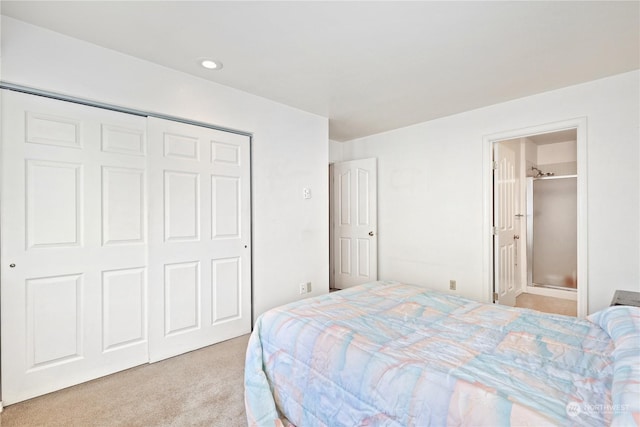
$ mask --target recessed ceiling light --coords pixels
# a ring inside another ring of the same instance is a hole
[[[218,70],[223,68],[223,64],[219,61],[214,60],[206,58],[204,59],[200,59],[199,62],[201,66],[207,69],[214,70]]]

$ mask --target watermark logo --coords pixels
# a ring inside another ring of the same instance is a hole
[[[629,411],[630,409],[628,404],[582,404],[572,401],[567,404],[565,408],[566,412],[569,417],[576,417],[582,413],[589,414],[614,414]]]
[[[581,406],[579,403],[575,402],[569,402],[566,406],[566,411],[567,415],[571,417],[575,417],[579,415],[581,412]]]

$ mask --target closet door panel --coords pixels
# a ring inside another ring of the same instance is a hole
[[[150,214],[149,276],[150,280],[150,360],[156,361],[247,333],[251,331],[250,236],[249,137],[191,125],[150,118],[148,131],[149,137],[154,143],[149,146]]]
[[[200,217],[201,213],[200,204],[200,174],[174,171],[164,171],[164,185],[163,189],[164,207],[164,231],[165,241],[198,241],[200,236]]]
[[[146,197],[145,182],[146,118],[10,91],[2,91],[2,192],[1,215],[2,241],[1,256],[2,399],[5,404],[10,404],[140,364],[148,360],[146,317]]]
[[[102,232],[104,245],[135,244],[144,244],[146,231],[145,193],[144,170],[138,169],[102,167]]]
[[[25,190],[26,208],[26,223],[27,247],[31,249],[51,247],[78,246],[81,242],[81,208],[83,196],[81,189],[82,179],[82,164],[74,163],[66,163],[27,159],[25,164],[26,186]],[[55,197],[52,197],[51,188],[55,188]]]
[[[145,343],[147,332],[146,319],[146,268],[134,268],[108,271],[102,272],[103,334],[103,351],[115,351],[122,347]]]
[[[145,363],[158,360],[251,332],[250,187],[250,139],[245,136],[157,119],[142,117],[31,95],[2,91],[2,201],[0,208],[2,236],[1,261],[2,397],[7,405]]]

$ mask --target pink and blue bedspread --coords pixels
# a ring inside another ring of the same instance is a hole
[[[493,426],[530,425],[623,426],[640,424],[640,309],[632,307],[612,307],[592,315],[587,320],[481,303],[396,282],[376,282],[323,296],[300,301],[271,310],[258,319],[249,342],[245,373],[245,400],[249,426],[273,426],[288,421],[297,426],[425,426],[476,425]]]

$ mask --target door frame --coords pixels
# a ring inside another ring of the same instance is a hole
[[[484,268],[483,281],[483,294],[486,302],[493,302],[494,263],[493,242],[493,211],[494,207],[493,186],[493,144],[497,142],[510,139],[523,138],[534,135],[572,129],[576,129],[577,133],[577,258],[577,275],[578,279],[577,298],[577,315],[580,319],[588,314],[588,217],[587,166],[587,117],[579,117],[572,119],[490,134],[483,137],[483,218],[483,264]]]

